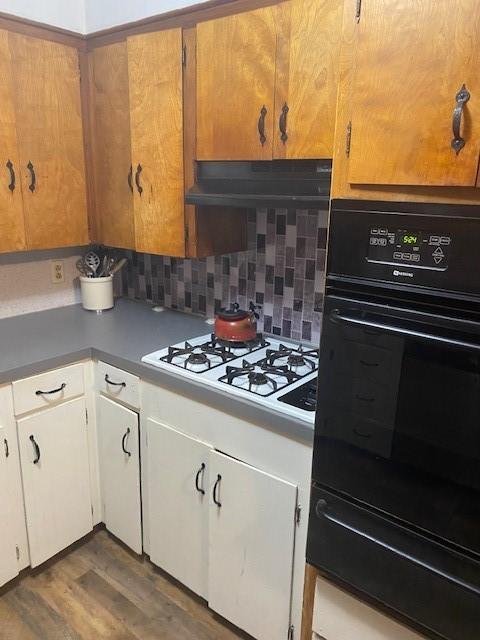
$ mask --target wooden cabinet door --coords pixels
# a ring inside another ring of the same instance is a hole
[[[28,249],[37,249],[88,244],[88,232],[85,181],[84,146],[83,141],[78,52],[75,48],[10,32],[9,40],[15,72],[14,81],[17,130],[21,168],[19,173],[22,183]]]
[[[8,39],[8,32],[0,30],[0,105],[0,138],[1,142],[0,161],[0,252],[4,252],[20,250],[25,248],[25,233],[20,170],[18,151],[14,99],[13,68]]]
[[[480,4],[475,0],[456,2],[445,0],[406,1],[386,0],[369,0],[362,3],[356,42],[356,68],[351,107],[351,140],[348,179],[350,183],[373,184],[475,186],[477,174],[480,144]],[[461,130],[466,145],[457,154],[452,147],[452,121],[457,93],[465,83],[471,97],[464,107]]]
[[[302,159],[332,158],[334,133],[343,6],[343,0],[292,0],[280,6],[281,24],[277,53],[275,108],[274,158]]]
[[[91,54],[93,85],[92,105],[93,113],[93,144],[95,188],[95,206],[98,226],[101,242],[109,246],[131,249],[135,249],[135,238],[133,204],[133,182],[131,152],[127,45],[124,41],[95,49]]]
[[[134,202],[136,245],[138,251],[150,253],[177,256],[185,256],[184,180],[183,167],[182,40],[181,29],[171,29],[128,38],[128,63],[130,98],[130,115],[134,185]]]
[[[150,560],[202,597],[207,599],[208,547],[208,508],[209,446],[150,418],[147,422],[148,436],[148,481],[150,536]]]
[[[15,577],[18,573],[18,563],[16,555],[16,537],[15,522],[11,517],[13,496],[11,495],[10,486],[11,485],[7,467],[8,455],[8,441],[6,437],[6,431],[0,424],[0,542],[0,587]]]
[[[209,563],[208,602],[212,609],[259,640],[269,640],[287,637],[290,619],[292,578],[295,535],[295,512],[297,500],[297,488],[290,483],[212,450],[210,454]]]
[[[90,492],[89,457],[87,439],[86,412],[84,397],[65,403],[18,420],[18,433],[31,564],[34,568],[85,535],[92,530],[92,509]]]
[[[272,160],[274,112],[274,97],[277,8],[268,7],[197,24],[197,160]],[[259,132],[259,118],[264,121],[264,139]]]
[[[105,525],[108,530],[138,554],[142,554],[142,533],[141,514],[139,437],[138,414],[107,398],[100,396],[98,400],[98,429],[101,487]]]

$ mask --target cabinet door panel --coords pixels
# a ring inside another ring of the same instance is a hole
[[[150,533],[150,556],[152,561],[200,596],[207,598],[208,532],[208,513],[207,504],[209,446],[160,423],[148,419],[148,478]],[[198,488],[205,491],[205,495],[195,486],[198,472]]]
[[[91,53],[93,68],[93,116],[94,138],[92,142],[94,150],[95,180],[95,206],[100,235],[102,243],[110,246],[135,249],[133,197],[129,182],[129,173],[131,165],[131,151],[127,45],[125,41],[98,48]]]
[[[55,43],[10,32],[9,40],[15,72],[15,106],[28,248],[33,249],[79,245],[88,243],[84,150],[83,142],[78,53],[76,49]],[[31,161],[35,174],[35,190],[28,189],[33,183],[31,174],[27,167]]]
[[[197,24],[197,159],[202,160],[259,160],[272,158],[276,35],[276,8],[269,7]],[[265,143],[261,144],[258,128],[260,113],[264,106],[267,111],[265,117]]]
[[[0,549],[0,586],[14,578],[18,573],[18,564],[16,556],[15,522],[12,518],[12,497],[10,489],[11,484],[8,472],[6,451],[3,444],[6,440],[6,431],[0,424],[0,538],[1,542]]]
[[[332,158],[338,81],[338,61],[340,52],[343,0],[292,0],[281,5],[283,33],[277,52],[277,72],[275,104],[274,158],[300,159]],[[286,123],[287,140],[282,141],[279,118],[286,103],[288,107]]]
[[[27,417],[18,421],[18,431],[31,562],[34,568],[88,533],[93,528],[90,489],[89,462],[86,423],[85,400],[80,398]],[[35,446],[32,437],[39,447],[40,459],[35,464],[36,455]]]
[[[362,4],[357,36],[357,58],[352,100],[352,127],[348,182],[367,184],[474,186],[476,182],[480,144],[480,35],[480,4],[475,0],[450,1],[438,0],[398,2],[394,0],[370,0]],[[451,148],[452,134],[452,118],[456,94],[465,82],[472,96],[464,108],[462,129],[466,144],[458,154]]]
[[[8,41],[8,32],[0,31],[0,126],[0,138],[2,142],[0,154],[0,252],[16,251],[25,248],[25,234],[22,195],[21,181],[17,142],[12,61]],[[15,175],[15,183],[13,188],[12,175],[7,165],[10,161],[12,165],[11,169]]]
[[[210,451],[210,496],[209,523],[210,531],[208,599],[210,607],[224,617],[259,640],[269,640],[286,637],[290,621],[291,593],[295,531],[294,516],[297,498],[297,488],[291,484],[217,452]],[[213,487],[219,476],[222,476],[216,488],[215,496],[221,507],[213,503]]]
[[[128,38],[128,64],[130,95],[130,114],[134,184],[134,201],[136,244],[137,251],[174,256],[185,256],[184,181],[183,173],[182,36],[181,29],[172,29]]]
[[[104,397],[100,396],[98,400],[99,417],[98,424],[101,484],[104,509],[104,521],[107,529],[138,554],[142,554],[142,536],[140,490],[140,468],[138,414]]]

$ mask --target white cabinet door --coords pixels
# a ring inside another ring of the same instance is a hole
[[[140,490],[140,467],[138,414],[107,398],[100,396],[98,400],[98,425],[100,472],[104,513],[104,521],[107,529],[138,554],[142,553],[141,495]]]
[[[92,530],[92,518],[85,399],[80,398],[18,420],[18,431],[31,564],[34,568]]]
[[[208,601],[211,608],[224,617],[259,640],[276,640],[287,637],[290,619],[293,560],[295,536],[295,512],[297,501],[297,486],[214,451],[210,452],[209,564]]]
[[[150,556],[152,561],[200,596],[207,598],[208,553],[208,511],[207,504],[209,446],[149,418],[147,425],[149,514],[150,530]]]
[[[6,430],[0,426],[0,542],[0,587],[18,574],[18,564],[16,554],[16,529],[15,522],[12,518],[12,496],[10,490],[10,480],[7,468],[7,462],[9,453]]]

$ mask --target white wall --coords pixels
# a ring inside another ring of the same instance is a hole
[[[126,23],[191,5],[200,4],[200,0],[97,0],[84,0],[86,4],[86,24],[88,33],[94,32],[114,26]]]
[[[0,0],[0,11],[31,20],[44,23],[77,32],[85,33],[86,25],[86,11],[85,0]],[[97,0],[98,4],[102,4],[102,0]],[[110,4],[110,0],[106,1]]]

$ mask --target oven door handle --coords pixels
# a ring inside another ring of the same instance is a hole
[[[332,514],[327,512],[328,506],[326,500],[320,498],[315,507],[316,517],[323,518],[332,524],[337,526],[363,538],[399,556],[404,559],[433,573],[457,585],[480,596],[480,590],[476,586],[440,569],[421,559],[373,536],[346,522]]]
[[[350,316],[342,314],[339,310],[335,309],[330,313],[330,319],[334,322],[338,322],[377,329],[399,335],[437,342],[474,351],[480,351],[480,344],[471,343],[424,332],[383,323]]]

